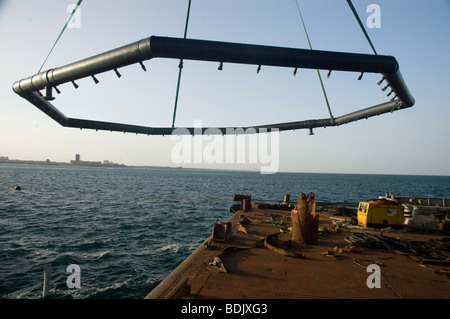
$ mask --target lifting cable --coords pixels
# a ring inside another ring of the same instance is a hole
[[[179,91],[181,76],[183,65],[183,59],[180,59],[179,66],[179,71],[177,84],[176,93],[175,99],[173,116],[172,125],[172,131],[173,133],[176,114],[178,99]],[[187,12],[185,27],[184,34],[184,39],[186,39],[190,12],[191,2],[191,0],[189,0]]]
[[[319,69],[317,69],[317,72],[320,82],[324,96],[327,106],[330,117],[331,124],[334,125],[334,120],[330,106],[327,96],[320,73]],[[301,19],[302,23],[309,45],[309,46],[312,51],[312,47],[307,30],[302,16],[300,8],[298,2],[298,0],[296,0],[297,9]]]
[[[351,9],[364,34],[370,45],[375,55],[377,55],[377,53],[366,31],[363,24],[360,19],[351,1],[352,0],[347,0],[347,2]]]
[[[59,40],[66,28],[69,22],[72,18],[78,8],[81,4],[82,0],[79,0],[65,24],[62,30],[56,40],[48,54],[41,66],[36,74],[40,73],[43,67],[53,50]]]

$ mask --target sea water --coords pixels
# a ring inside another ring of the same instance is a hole
[[[347,174],[283,173],[264,175],[254,172],[158,168],[121,168],[42,165],[0,164],[0,298],[41,298],[43,289],[44,266],[51,266],[48,298],[143,298],[202,243],[212,232],[213,225],[219,221],[226,221],[231,215],[230,208],[234,194],[252,195],[252,200],[281,202],[286,192],[294,202],[299,193],[315,192],[317,201],[332,202],[358,202],[391,192],[399,196],[411,196],[450,197],[450,176],[367,175]],[[78,265],[79,289],[68,283],[68,278],[74,274],[67,270],[69,265]],[[22,191],[12,190],[17,185],[21,185]]]

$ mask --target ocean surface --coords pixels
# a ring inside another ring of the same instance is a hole
[[[42,298],[44,265],[51,265],[48,298],[129,298],[142,299],[210,235],[214,224],[219,221],[225,221],[231,216],[230,209],[234,193],[251,195],[253,200],[281,202],[286,192],[295,200],[300,192],[314,192],[318,201],[358,202],[390,192],[400,196],[450,197],[450,176],[429,176],[285,173],[262,175],[258,172],[152,168],[118,168],[0,164],[0,298],[23,299]],[[69,288],[67,280],[72,274],[66,270],[72,263],[79,266],[80,287]],[[23,191],[11,190],[19,184]]]

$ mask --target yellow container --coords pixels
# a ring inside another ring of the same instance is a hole
[[[404,208],[402,205],[392,204],[386,204],[386,202],[380,201],[375,201],[373,202],[360,202],[358,208],[357,217],[358,221],[358,225],[365,227],[374,226],[394,226],[403,225],[404,221]]]

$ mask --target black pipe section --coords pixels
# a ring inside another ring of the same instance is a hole
[[[26,94],[37,90],[41,90],[48,86],[55,86],[108,71],[150,59],[152,57],[150,53],[150,38],[148,38],[95,56],[88,58],[57,68],[48,70],[14,83],[13,90],[18,94]]]
[[[61,125],[64,126],[69,126],[69,122],[67,117],[56,108],[49,102],[49,100],[44,99],[39,92],[32,92],[32,93],[25,97],[28,101],[57,122]]]
[[[153,36],[152,37],[58,68],[48,70],[14,83],[13,90],[18,94],[26,94],[37,90],[41,90],[48,86],[55,86],[83,78],[154,58],[168,58],[189,60],[212,61],[217,62],[262,65],[285,67],[359,72],[378,73],[383,74],[404,104],[409,105],[414,103],[399,73],[398,63],[394,57],[388,56],[324,51],[234,43]]]
[[[398,68],[397,61],[391,56],[378,56],[363,54],[347,53],[301,49],[234,43],[211,41],[162,37],[157,37],[153,36],[151,38],[151,52],[153,57],[220,62],[284,67],[333,70],[363,72],[386,73],[390,74],[395,72]]]
[[[402,109],[407,108],[397,101],[388,102],[334,118],[334,124],[329,118],[308,120],[292,122],[271,124],[236,128],[229,127],[215,128],[198,128],[192,127],[176,128],[174,132],[171,127],[150,127],[108,122],[69,118],[57,110],[48,100],[42,99],[38,93],[35,92],[25,98],[31,103],[37,107],[60,124],[65,127],[123,132],[151,135],[193,135],[206,134],[210,135],[245,134],[268,132],[276,130],[283,131],[301,129],[310,129],[320,127],[336,126],[363,119]]]

